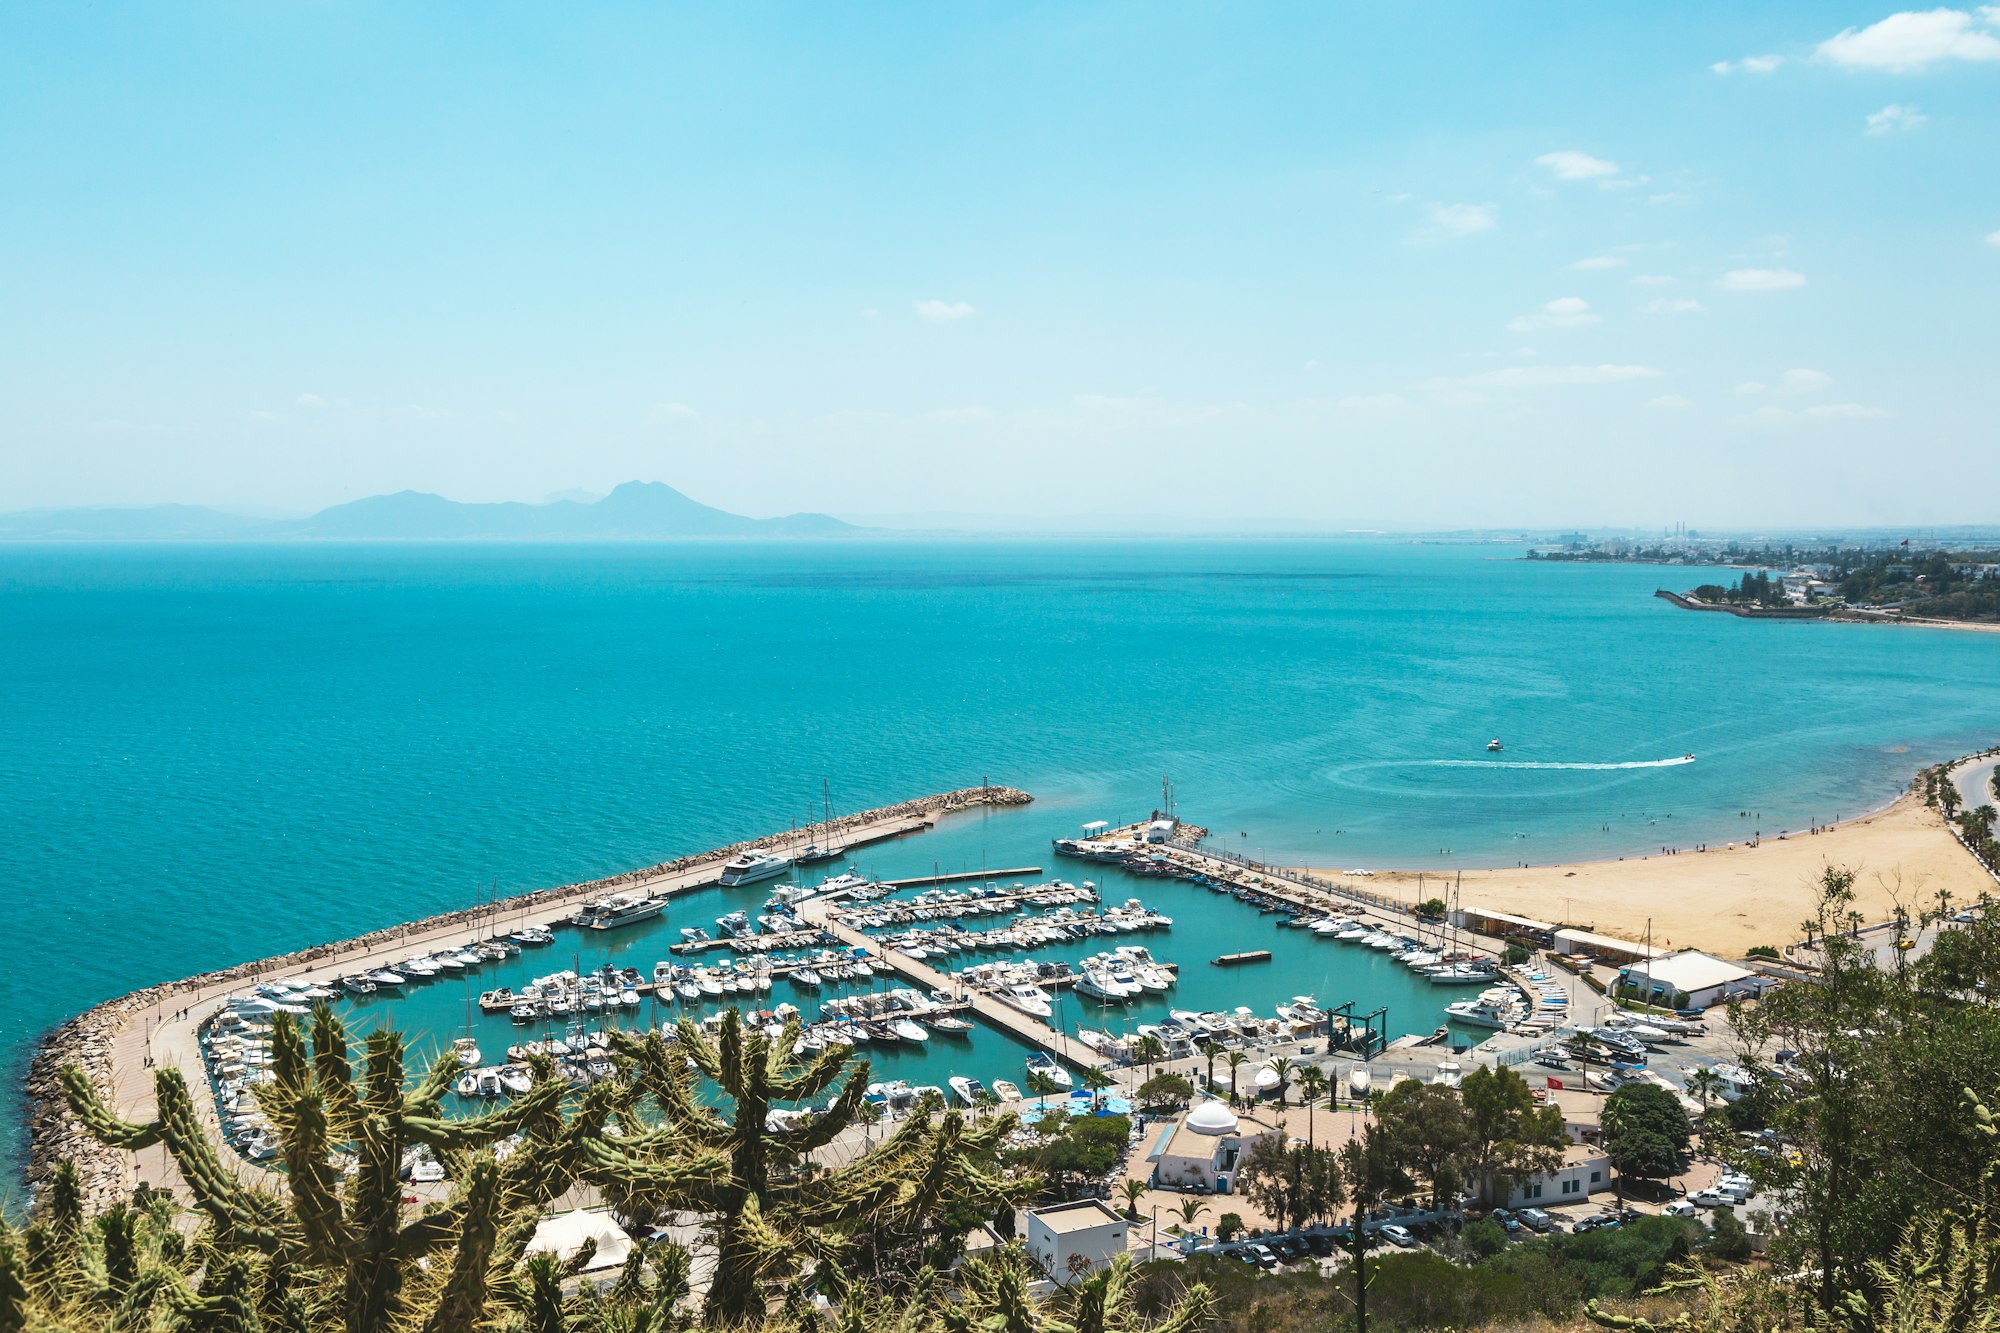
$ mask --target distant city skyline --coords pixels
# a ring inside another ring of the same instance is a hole
[[[87,8],[28,4],[0,13],[0,158],[14,206],[0,213],[0,509],[174,503],[292,514],[409,488],[470,502],[603,494],[629,478],[664,481],[711,505],[758,518],[814,510],[865,523],[959,514],[1074,528],[1141,513],[1172,529],[1271,519],[1333,528],[1816,527],[1993,523],[1991,486],[1941,484],[1943,468],[1991,455],[2000,244],[2000,6],[1906,11],[1854,4],[1532,12],[1081,6],[646,11],[345,7]]]

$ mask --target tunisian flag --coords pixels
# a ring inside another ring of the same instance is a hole
[[[1546,1081],[1546,1086],[1548,1090],[1565,1090],[1565,1085],[1561,1080],[1554,1077],[1549,1077]]]

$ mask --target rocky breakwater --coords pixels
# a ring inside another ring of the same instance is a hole
[[[329,943],[157,985],[104,1002],[52,1030],[42,1039],[32,1060],[26,1087],[30,1133],[29,1186],[38,1190],[62,1161],[74,1163],[89,1206],[96,1211],[126,1196],[135,1182],[128,1153],[104,1147],[89,1136],[70,1110],[58,1071],[75,1064],[107,1092],[117,1086],[116,1051],[120,1035],[130,1024],[211,1000],[221,991],[333,961],[344,956],[408,942],[412,937],[483,924],[512,912],[554,906],[568,900],[719,865],[744,850],[787,840],[792,834],[780,832],[601,879],[542,889]],[[888,821],[915,819],[931,822],[946,814],[983,807],[1016,807],[1033,802],[1032,794],[1005,786],[981,786],[932,795],[841,817],[823,827],[822,837],[831,842]]]

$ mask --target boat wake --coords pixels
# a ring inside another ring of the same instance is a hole
[[[1444,767],[1493,768],[1541,770],[1605,771],[1660,768],[1694,763],[1694,755],[1685,755],[1665,759],[1601,763],[1551,762],[1499,760],[1442,759],[1429,761],[1429,766]]]

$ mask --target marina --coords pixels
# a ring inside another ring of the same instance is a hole
[[[1500,974],[1489,957],[1411,933],[1417,923],[1324,914],[1341,902],[1318,885],[1247,873],[1188,845],[1149,839],[1152,822],[1099,830],[1089,858],[1106,882],[999,883],[1019,871],[873,878],[838,869],[823,876],[797,866],[683,899],[700,926],[644,919],[605,942],[623,956],[586,964],[580,946],[602,935],[599,919],[622,908],[616,895],[559,918],[334,979],[334,985],[269,983],[231,999],[203,1035],[217,1122],[251,1163],[269,1144],[245,1098],[257,1079],[258,1043],[272,1012],[302,1013],[316,1000],[339,999],[357,1022],[383,1021],[434,1033],[466,1064],[454,1087],[465,1104],[512,1096],[525,1080],[524,1060],[545,1055],[578,1087],[608,1075],[607,1029],[671,1029],[682,1017],[708,1028],[729,1008],[772,1035],[796,1022],[795,1051],[803,1057],[837,1044],[882,1066],[885,1104],[893,1111],[897,1088],[944,1086],[963,1104],[999,1097],[1012,1072],[1043,1088],[1180,1060],[1211,1078],[1218,1055],[1385,1050],[1437,1043],[1452,1029],[1546,1031],[1548,999]],[[1368,981],[1337,1003],[1326,987],[1271,995],[1262,1006],[1238,983],[1184,996],[1181,964],[1120,936],[1173,930],[1176,917],[1135,894],[1107,908],[1105,888],[1120,881],[1182,895],[1176,914],[1200,903],[1204,937],[1249,940],[1284,929],[1298,943],[1281,970],[1274,948],[1241,948],[1215,958],[1219,982],[1247,963],[1265,981],[1323,952]],[[555,944],[574,953],[573,965],[481,991],[448,1044],[424,989],[480,969],[517,969],[528,952]],[[1378,961],[1401,965],[1404,989],[1421,981],[1430,994],[1397,1007],[1435,1031],[1392,1040]],[[1478,980],[1487,986],[1474,1000],[1452,1000],[1451,987]],[[513,1036],[479,1025],[505,1017]],[[432,1013],[431,1026],[412,1024],[411,1013]],[[648,966],[644,945],[664,946]]]

